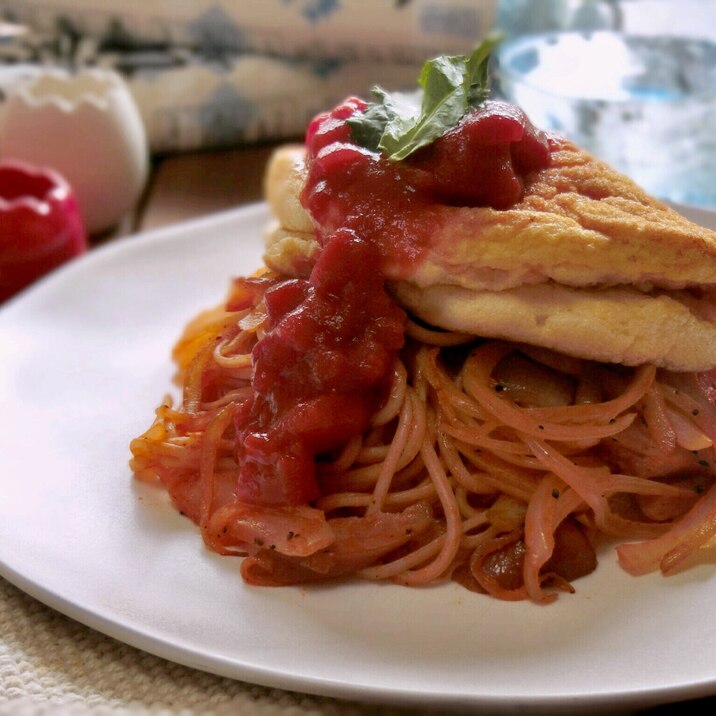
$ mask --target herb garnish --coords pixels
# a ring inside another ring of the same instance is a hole
[[[452,127],[471,109],[480,106],[489,95],[488,72],[490,54],[502,37],[497,34],[491,34],[469,55],[443,56],[427,61],[423,67],[419,80],[422,92],[414,95],[387,92],[376,85],[372,90],[378,101],[370,103],[364,112],[347,120],[352,132],[353,141],[373,151],[382,150],[390,160],[403,160],[419,148],[430,144]]]

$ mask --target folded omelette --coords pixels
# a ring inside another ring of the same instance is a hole
[[[507,209],[434,204],[434,228],[422,257],[407,271],[386,265],[386,273],[395,299],[414,316],[436,328],[544,346],[580,358],[631,365],[650,363],[676,371],[702,371],[716,366],[716,312],[712,293],[716,282],[716,233],[693,223],[648,194],[628,178],[565,139],[553,137],[550,165],[525,175],[522,198]],[[306,275],[318,250],[314,222],[300,202],[307,175],[305,148],[291,145],[277,150],[266,175],[266,194],[275,219],[267,234],[266,264],[286,275]]]

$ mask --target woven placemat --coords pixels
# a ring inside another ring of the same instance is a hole
[[[403,716],[419,712],[373,705],[365,705],[267,688],[225,678],[178,665],[146,653],[97,632],[47,607],[0,577],[0,715],[31,716],[46,714],[68,716],[116,714],[178,714],[182,716],[204,715],[253,714],[264,716],[365,716],[372,714]]]

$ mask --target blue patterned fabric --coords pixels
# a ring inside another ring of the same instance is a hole
[[[0,44],[0,122],[2,118],[2,95],[48,65],[69,68],[93,66],[113,68],[124,77],[141,111],[153,153],[226,146],[260,140],[299,137],[309,118],[350,94],[366,95],[376,81],[388,89],[412,89],[424,58],[442,52],[465,52],[493,26],[495,0],[186,0],[180,3],[165,0],[0,0],[0,20],[25,24],[30,30],[25,36]]]

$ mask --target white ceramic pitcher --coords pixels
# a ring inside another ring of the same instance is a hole
[[[4,159],[17,159],[52,168],[61,173],[73,188],[89,233],[96,234],[112,228],[130,211],[139,199],[147,178],[149,161],[145,128],[136,104],[122,78],[113,71],[93,68],[74,73],[57,70],[44,71],[12,92],[7,100],[0,135],[0,155]]]

